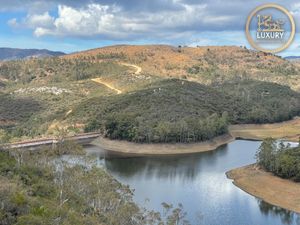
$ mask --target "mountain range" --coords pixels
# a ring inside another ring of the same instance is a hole
[[[57,51],[52,51],[45,49],[27,49],[9,48],[0,48],[0,60],[13,60],[31,58],[41,58],[57,56],[65,55],[65,53]]]
[[[286,57],[285,58],[285,59],[293,61],[297,61],[300,60],[300,56],[288,56]]]

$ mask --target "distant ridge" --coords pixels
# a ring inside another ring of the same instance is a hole
[[[285,59],[290,60],[300,60],[300,56],[289,56],[285,57]]]
[[[0,48],[0,60],[13,60],[31,58],[40,58],[58,56],[65,55],[65,53],[56,51],[52,51],[45,49],[40,49],[42,50],[36,49],[27,49],[7,48]]]

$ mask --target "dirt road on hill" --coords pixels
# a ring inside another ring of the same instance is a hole
[[[142,72],[142,68],[136,65],[132,64],[125,63],[121,63],[122,65],[135,68],[136,70],[137,71],[133,74],[138,75]]]
[[[101,84],[114,91],[118,93],[116,94],[121,94],[122,92],[122,91],[114,87],[110,84],[104,81],[100,78],[93,78],[95,79],[90,79],[93,81],[99,84]]]

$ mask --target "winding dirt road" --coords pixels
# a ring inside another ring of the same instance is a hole
[[[93,78],[95,79],[90,79],[93,81],[99,84],[101,84],[114,91],[118,93],[116,94],[121,94],[122,92],[122,91],[114,87],[108,83],[104,81],[103,82],[101,78]]]
[[[121,65],[122,65],[135,68],[136,70],[137,71],[133,74],[138,75],[142,72],[142,68],[136,65],[132,64],[125,63],[121,63]]]
[[[121,94],[122,92],[122,91],[114,87],[110,84],[109,83],[104,81],[100,78],[95,78],[91,79],[91,80],[99,84],[101,84],[114,91],[118,93],[116,94]],[[121,65],[122,65],[135,68],[136,70],[135,75],[139,75],[142,71],[142,68],[136,65],[132,64],[125,63],[121,63]]]

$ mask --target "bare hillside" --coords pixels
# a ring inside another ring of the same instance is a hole
[[[260,80],[274,82],[290,86],[296,90],[300,90],[299,81],[299,65],[277,56],[261,52],[252,51],[243,47],[229,46],[179,47],[163,45],[149,45],[137,46],[121,45],[119,46],[113,46],[95,49],[63,56],[62,57],[68,59],[82,59],[94,61],[104,61],[111,60],[128,63],[140,67],[142,73],[164,77],[169,77],[185,79],[202,83],[210,83],[213,81],[222,82],[225,80],[236,78],[247,78]]]

